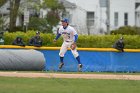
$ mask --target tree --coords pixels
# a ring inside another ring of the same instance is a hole
[[[59,15],[57,11],[49,11],[47,15],[47,18],[46,18],[49,25],[48,26],[49,33],[50,31],[52,33],[53,26],[55,26],[59,23],[60,19]]]
[[[0,30],[4,29],[3,28],[3,18],[1,16],[1,12],[0,15]],[[6,3],[8,1],[6,0],[0,0],[0,7]]]
[[[46,8],[50,8],[52,10],[64,10],[65,9],[63,5],[64,4],[59,3],[58,0],[44,0],[43,5],[42,3],[42,7]]]
[[[3,20],[2,17],[0,17],[0,32],[2,29]]]
[[[6,0],[0,0],[0,7],[8,1]]]
[[[43,5],[42,3],[43,7],[47,8],[51,9],[50,10],[47,14],[46,18],[48,23],[48,29],[51,31],[48,31],[52,33],[52,30],[55,25],[56,27],[60,20],[60,13],[66,9],[64,8],[63,4],[59,3],[58,0],[44,0],[44,1]]]
[[[9,24],[10,28],[9,26],[10,32],[13,32],[14,31],[14,27],[16,27],[16,19],[18,14],[18,10],[20,5],[20,1],[22,0],[10,0],[10,26]]]
[[[30,20],[28,29],[33,30],[37,30],[42,32],[46,32],[47,24],[47,20],[43,18],[33,17],[31,17]]]
[[[24,2],[25,2],[27,3],[25,4],[29,4],[26,2],[28,2],[32,2],[30,8],[33,4],[35,7],[34,9],[38,11],[39,14],[40,7],[41,8],[45,6],[48,6],[45,8],[49,8],[50,11],[49,11],[46,19],[48,24],[46,25],[50,27],[47,27],[52,29],[52,27],[57,25],[60,20],[59,13],[60,15],[60,10],[63,10],[64,9],[63,5],[58,2],[58,0],[42,0],[45,2],[41,5],[36,2],[41,2],[39,0],[35,1],[36,0],[24,0],[26,1],[18,0],[10,0],[10,19],[9,28],[9,32],[13,32],[15,27],[16,27],[16,21],[18,13],[21,13],[19,12],[20,8],[19,8],[21,3]],[[0,0],[0,2],[9,1],[7,0]],[[23,13],[22,11],[21,15],[23,15]],[[23,12],[23,8],[22,10]]]

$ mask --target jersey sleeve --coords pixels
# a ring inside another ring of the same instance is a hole
[[[73,35],[77,35],[77,33],[75,29],[73,28],[71,28],[73,32]]]
[[[61,29],[63,28],[61,26],[59,29],[58,27],[57,34],[57,35],[55,39],[56,40],[60,37],[62,33]]]

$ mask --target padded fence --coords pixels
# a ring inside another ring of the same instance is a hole
[[[139,58],[140,56],[140,52],[120,52],[98,51],[79,51],[80,56],[81,60],[81,61],[83,65],[82,71],[89,72],[102,72],[106,71],[113,72],[140,72],[140,62]],[[46,59],[46,70],[50,70],[57,71],[59,70],[58,67],[60,61],[59,60],[59,50],[44,50],[46,51],[41,51],[43,52]],[[71,52],[72,51],[67,51],[66,56],[65,54],[64,62],[65,64],[63,68],[62,67],[62,71],[78,71],[77,69],[78,63],[77,65],[77,61],[73,56]]]
[[[80,56],[81,60],[81,61],[83,65],[82,71],[89,72],[93,71],[98,72],[106,71],[117,72],[140,72],[140,60],[139,62],[140,53],[138,52],[112,52],[94,51],[79,51]],[[59,52],[58,50],[52,51],[54,50],[48,50],[46,51],[41,51],[44,53],[46,60],[46,70],[52,70],[56,71],[58,70],[59,60]],[[71,52],[72,51],[67,51],[66,56],[65,54],[64,62],[65,64],[63,68],[62,67],[62,71],[77,71],[77,66],[78,66],[77,62],[73,56]]]
[[[55,71],[59,71],[58,66],[60,62],[59,55],[59,51],[60,47],[39,47],[25,46],[25,47],[6,45],[1,45],[0,48],[0,70],[42,70]],[[111,48],[78,48],[78,51],[80,55],[81,62],[83,65],[82,71],[87,72],[102,72],[106,71],[113,72],[140,72],[140,59],[139,61],[140,53],[140,49],[125,49],[125,51],[123,52],[119,52],[115,49]],[[66,72],[74,71],[78,71],[77,66],[78,68],[78,64],[77,61],[72,54],[70,50],[68,50],[65,55],[64,60],[65,65],[63,66],[62,71],[68,71]]]

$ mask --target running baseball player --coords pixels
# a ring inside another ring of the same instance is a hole
[[[80,58],[76,48],[76,42],[78,38],[78,35],[75,29],[69,25],[69,20],[67,18],[63,18],[65,19],[61,20],[62,24],[62,27],[61,25],[58,31],[58,33],[55,39],[54,40],[55,43],[57,39],[62,35],[63,39],[63,43],[60,49],[59,56],[60,56],[60,60],[59,69],[61,69],[63,67],[64,63],[63,61],[64,57],[65,54],[68,48],[71,48],[71,51],[74,56],[78,62],[78,70],[81,71],[82,65],[80,61]]]

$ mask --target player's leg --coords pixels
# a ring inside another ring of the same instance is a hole
[[[76,49],[75,50],[71,50],[72,53],[76,59],[78,63],[78,70],[81,71],[82,65],[81,63],[79,54]]]
[[[63,61],[65,53],[66,53],[67,49],[67,44],[64,42],[61,47],[60,50],[59,54],[60,58],[59,70],[60,69],[63,67],[64,63]]]

